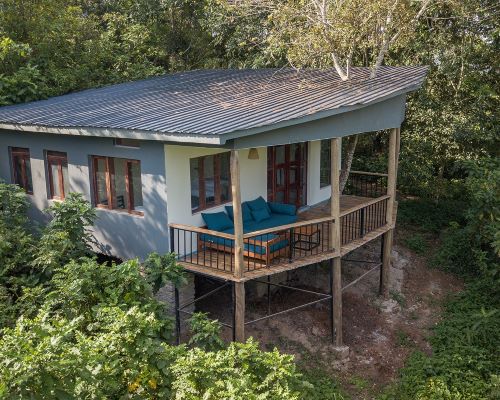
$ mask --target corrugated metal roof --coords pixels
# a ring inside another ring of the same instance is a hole
[[[24,104],[0,107],[0,123],[17,125],[66,128],[94,128],[136,130],[175,134],[218,135],[255,128],[269,126],[286,121],[307,117],[323,111],[336,110],[342,113],[342,107],[364,105],[417,89],[425,78],[427,67],[417,66],[380,67],[377,78],[369,79],[370,70],[366,68],[352,68],[352,80],[343,83],[334,69],[322,70],[264,69],[242,70],[199,70],[166,75],[149,79],[83,91]]]

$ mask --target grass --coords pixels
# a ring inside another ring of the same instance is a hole
[[[405,332],[399,329],[396,333],[396,342],[398,346],[403,347],[413,347],[413,342],[409,335]]]
[[[397,302],[401,308],[405,308],[406,306],[406,300],[402,294],[400,292],[396,291],[390,291],[390,296],[393,300]]]

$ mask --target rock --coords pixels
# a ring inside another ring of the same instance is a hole
[[[350,350],[348,346],[333,346],[332,348],[332,352],[337,360],[347,360],[345,359],[349,358]]]

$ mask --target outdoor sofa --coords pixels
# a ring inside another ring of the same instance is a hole
[[[267,202],[260,196],[256,199],[242,203],[242,208],[243,230],[245,234],[289,224],[297,222],[297,211],[295,205]],[[263,260],[267,263],[280,254],[287,254],[289,243],[289,234],[282,234],[266,233],[268,234],[258,235],[244,240],[244,245],[243,254],[247,257]],[[234,235],[233,206],[225,206],[226,212],[208,213],[201,213],[206,224],[206,228],[210,230]],[[230,253],[234,252],[234,242],[233,240],[209,234],[200,234],[198,240],[198,250],[209,248]]]

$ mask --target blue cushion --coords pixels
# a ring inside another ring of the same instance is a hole
[[[276,203],[272,202],[268,202],[269,208],[270,208],[272,213],[282,214],[287,215],[296,215],[296,206],[292,204]]]
[[[247,221],[251,221],[253,220],[250,208],[249,207],[246,203],[247,202],[243,202],[241,206],[242,206],[242,214],[243,222]],[[230,219],[234,221],[234,219],[233,206],[227,205],[225,207],[226,211],[230,218]]]
[[[264,220],[268,219],[272,216],[271,215],[267,210],[266,208],[262,208],[264,209],[256,210],[252,211],[252,214],[253,218],[256,222],[260,222]]]
[[[229,228],[233,228],[233,223],[226,213],[222,212],[215,213],[202,213],[202,217],[206,224],[209,230],[219,231],[223,231]]]
[[[245,241],[244,246],[244,250],[263,255],[266,251],[265,246],[259,245],[259,241],[265,241],[274,239],[279,236],[272,234],[268,234],[255,237],[248,241]],[[234,241],[230,239],[227,239],[207,234],[201,234],[200,239],[205,242],[209,242],[217,244],[223,246],[234,247]],[[289,243],[287,239],[284,239],[277,242],[270,246],[270,253],[274,252],[286,247]]]
[[[250,221],[244,224],[244,233],[250,233],[259,230],[277,227],[282,225],[286,225],[291,224],[297,222],[297,216],[295,215],[293,216],[281,214],[271,214],[271,218],[258,222],[254,221]]]
[[[269,207],[266,201],[260,196],[256,199],[251,201],[246,202],[251,210],[254,211],[265,209],[267,210],[269,214],[271,213],[271,209]]]

